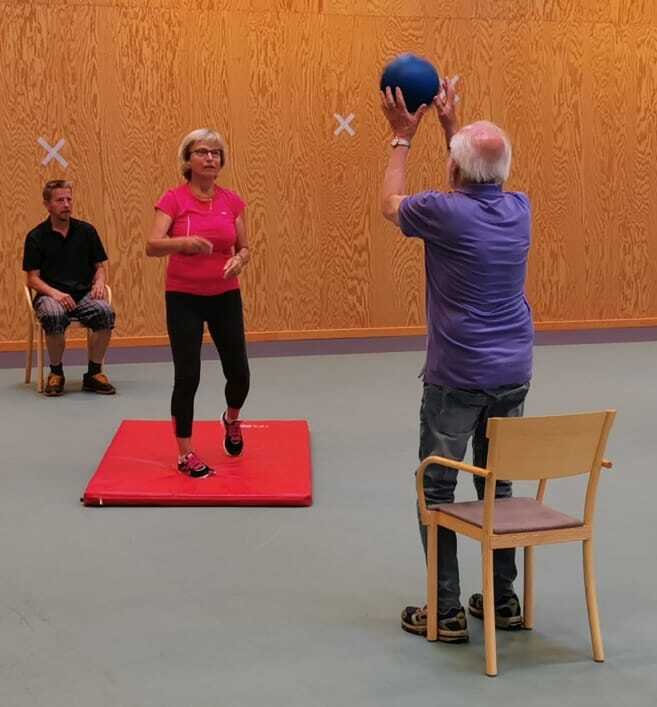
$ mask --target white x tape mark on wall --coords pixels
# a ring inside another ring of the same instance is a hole
[[[48,165],[52,159],[56,159],[65,170],[68,166],[68,161],[63,156],[58,153],[64,145],[65,141],[62,137],[53,148],[44,138],[39,137],[36,142],[48,152],[41,163],[44,166]]]
[[[338,127],[334,130],[334,135],[339,135],[343,131],[347,132],[350,136],[354,136],[357,132],[351,126],[350,124],[356,116],[353,113],[349,114],[346,118],[336,113],[333,115],[338,122]]]

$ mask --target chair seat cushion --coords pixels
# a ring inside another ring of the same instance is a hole
[[[502,534],[543,531],[577,527],[581,527],[583,523],[576,518],[566,515],[539,502],[532,498],[522,497],[495,499],[494,520],[494,533]],[[483,501],[472,501],[430,506],[428,510],[437,510],[478,527],[483,527]]]

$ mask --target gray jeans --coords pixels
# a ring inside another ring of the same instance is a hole
[[[488,417],[522,417],[525,398],[529,389],[529,383],[484,390],[468,390],[425,384],[420,413],[420,460],[434,454],[456,460],[464,460],[468,441],[472,438],[474,465],[484,467],[487,461],[488,441],[485,435]],[[453,531],[440,527],[439,531],[438,574],[439,609],[440,614],[460,606],[460,587],[456,537]],[[453,503],[458,471],[439,465],[431,465],[426,469],[424,488],[427,505]],[[495,601],[500,602],[514,594],[513,583],[517,575],[514,548],[494,551],[494,581]],[[496,497],[500,498],[512,496],[511,482],[497,480]],[[484,478],[473,477],[478,498],[483,499]],[[420,524],[420,532],[426,558],[426,529]]]

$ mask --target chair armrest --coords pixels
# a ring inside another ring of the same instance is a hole
[[[112,291],[109,285],[106,284],[105,287],[107,300],[108,304],[112,305]]]
[[[418,502],[421,518],[427,511],[426,502],[424,494],[424,475],[427,467],[432,464],[438,464],[486,478],[492,473],[489,470],[454,460],[435,455],[431,455],[422,461],[416,472],[416,486]]]
[[[431,464],[438,464],[473,474],[477,476],[486,477],[490,475],[490,471],[484,468],[479,467],[467,464],[463,462],[450,459],[435,455],[431,455],[423,460],[418,468],[418,473],[423,473],[427,466]]]

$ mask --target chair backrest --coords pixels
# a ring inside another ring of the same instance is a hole
[[[498,479],[511,480],[537,480],[558,478],[594,472],[599,473],[610,429],[616,413],[612,410],[604,411],[541,417],[509,418],[492,418],[488,420],[487,433],[489,444],[487,467]]]

